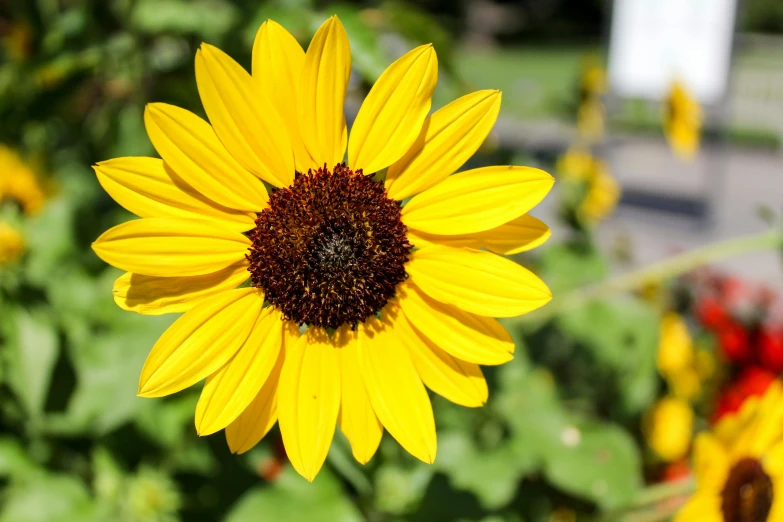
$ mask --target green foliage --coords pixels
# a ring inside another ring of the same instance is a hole
[[[358,522],[362,520],[361,513],[346,497],[339,480],[327,470],[315,483],[310,484],[289,467],[271,487],[251,489],[244,494],[226,518],[224,522],[241,522],[253,520],[261,513],[271,520],[283,522],[295,522],[301,520],[302,513],[307,513],[308,521],[317,522]]]

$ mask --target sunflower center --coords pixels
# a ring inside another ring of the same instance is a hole
[[[331,170],[325,167],[296,174],[294,183],[290,187],[276,190],[270,195],[269,207],[258,215],[255,230],[249,235],[252,242],[248,255],[252,285],[263,290],[268,301],[279,309],[287,319],[320,328],[337,328],[346,324],[352,327],[377,313],[395,294],[396,286],[406,278],[405,267],[411,246],[406,237],[406,227],[401,221],[399,203],[387,197],[382,183],[374,181],[359,170],[355,172],[339,163]]]
[[[723,490],[721,494],[722,501],[721,506],[724,522],[766,522],[772,506],[773,498],[773,483],[758,460],[753,458],[745,458],[738,461],[731,469]]]

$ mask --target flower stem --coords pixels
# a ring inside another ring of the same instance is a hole
[[[691,476],[680,480],[652,485],[641,490],[634,500],[632,504],[621,510],[605,513],[599,518],[599,522],[661,522],[669,520],[683,505],[694,489],[695,483]]]
[[[681,275],[702,266],[732,257],[737,255],[783,247],[783,230],[774,229],[761,233],[713,244],[672,257],[662,261],[630,272],[606,279],[600,282],[570,291],[556,297],[549,305],[538,311],[519,318],[525,322],[530,321],[537,322],[547,320],[563,312],[583,306],[593,301],[641,288],[651,283],[655,283]]]

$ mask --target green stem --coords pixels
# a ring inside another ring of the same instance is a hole
[[[670,519],[682,506],[694,489],[695,483],[692,477],[679,480],[653,485],[642,490],[636,497],[633,503],[622,510],[606,513],[598,520],[602,522],[662,522]]]
[[[692,477],[688,477],[679,480],[657,484],[643,489],[635,498],[633,505],[636,508],[663,501],[672,498],[690,494],[694,490],[695,483]]]
[[[730,240],[706,246],[624,274],[607,279],[598,283],[574,290],[555,297],[552,302],[541,310],[523,317],[522,321],[544,321],[566,311],[581,307],[593,301],[633,290],[687,273],[699,267],[738,255],[777,248],[783,246],[783,230],[773,229],[762,233]]]

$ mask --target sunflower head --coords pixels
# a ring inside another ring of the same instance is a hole
[[[343,25],[333,16],[318,29],[306,52],[284,28],[269,20],[260,27],[254,44],[252,75],[217,48],[204,44],[196,54],[196,81],[209,123],[187,110],[163,104],[149,104],[144,115],[147,131],[161,158],[118,158],[95,166],[99,182],[116,201],[141,218],[113,227],[96,240],[92,249],[105,261],[126,271],[114,285],[115,302],[125,309],[145,314],[184,313],[156,342],[141,372],[139,396],[163,397],[205,380],[194,421],[200,436],[224,430],[231,452],[242,453],[256,445],[277,422],[293,468],[312,481],[326,459],[337,423],[348,439],[358,462],[366,463],[378,448],[384,429],[415,457],[432,463],[437,450],[433,412],[426,387],[458,404],[476,408],[486,403],[488,390],[479,364],[502,364],[514,357],[511,337],[494,317],[518,316],[546,304],[552,293],[534,274],[502,256],[531,249],[549,238],[549,228],[526,213],[549,192],[553,177],[538,169],[504,165],[457,172],[481,145],[497,119],[501,96],[495,89],[471,93],[429,114],[437,76],[437,56],[432,45],[420,45],[391,64],[368,93],[348,133],[343,106],[351,70],[350,46]]]
[[[356,173],[342,163],[331,170],[325,166],[305,174],[297,173],[293,185],[273,192],[270,197],[269,206],[258,215],[255,228],[249,235],[252,245],[247,256],[253,285],[263,290],[269,302],[280,310],[285,318],[301,325],[334,329],[347,324],[354,330],[357,324],[378,313],[395,294],[396,288],[406,277],[405,266],[412,246],[406,236],[406,227],[401,220],[400,203],[387,197],[382,183],[364,175],[360,169]]]
[[[739,412],[725,416],[715,427],[713,432],[700,435],[695,441],[694,460],[698,490],[685,507],[678,514],[674,522],[694,522],[708,520],[718,522],[776,522],[783,519],[783,386],[776,381],[769,388],[763,397],[747,399]]]

